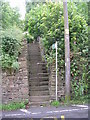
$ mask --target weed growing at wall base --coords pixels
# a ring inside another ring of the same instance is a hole
[[[27,100],[25,101],[15,103],[5,104],[7,105],[4,104],[0,105],[0,110],[11,110],[9,111],[14,110],[25,108],[27,103],[29,102]]]

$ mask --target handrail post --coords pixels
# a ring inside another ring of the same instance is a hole
[[[56,102],[57,100],[57,40],[55,45],[56,49]]]

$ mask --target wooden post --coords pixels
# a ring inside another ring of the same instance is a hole
[[[69,35],[69,30],[68,19],[68,15],[67,4],[67,0],[65,0],[63,1],[64,15],[64,27],[65,31],[64,29],[65,33],[64,35],[65,41],[65,98],[66,102],[69,102],[70,98],[70,48]]]

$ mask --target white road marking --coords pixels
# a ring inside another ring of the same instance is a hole
[[[32,114],[36,115],[34,114],[38,115],[36,114],[41,114],[41,112],[36,112],[38,113],[30,113]]]
[[[84,107],[85,108],[89,106],[86,105],[71,105],[73,106],[80,107]]]
[[[88,107],[83,108],[73,109],[65,110],[55,111],[51,111],[45,112],[50,114],[54,113],[58,113],[67,112],[78,111],[86,109],[87,111]],[[43,112],[39,112],[33,113],[35,112],[31,112],[25,109],[20,109],[21,112],[22,110],[22,112],[34,115],[41,114]],[[10,115],[10,117],[17,116],[22,116],[27,114],[6,114],[5,117],[9,117]]]
[[[82,108],[80,109],[76,109],[64,110],[58,111],[61,112],[69,112],[81,110],[87,109],[89,108]]]
[[[52,112],[58,113],[60,111],[54,111]]]
[[[81,110],[87,109],[89,108],[83,108],[79,109],[73,109],[67,110],[55,111],[49,111],[45,113],[53,113],[56,112],[54,113],[63,112],[68,112]]]
[[[31,112],[25,109],[21,109],[19,110],[25,113],[30,114]]]
[[[87,108],[81,108],[81,110],[85,109],[89,109]]]
[[[17,116],[22,116],[22,114],[10,114],[6,114],[5,117],[9,117],[10,115],[10,117]],[[23,115],[27,115],[25,114],[23,114]]]
[[[48,113],[53,113],[55,111],[47,111],[49,112],[45,112]]]
[[[42,117],[45,118],[55,118],[52,116],[48,116],[50,117]]]

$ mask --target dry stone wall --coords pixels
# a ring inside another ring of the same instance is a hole
[[[49,85],[50,97],[51,101],[55,100],[56,98],[55,99],[56,95],[56,72],[55,71],[56,67],[54,62],[50,67],[50,71],[49,80]],[[59,74],[58,73],[58,77],[57,81],[58,79],[57,84],[58,84],[57,88],[58,100],[59,100],[63,97],[65,96],[65,83],[64,78],[63,80]]]
[[[14,74],[11,75],[6,73],[7,72],[2,72],[2,103],[5,104],[12,102],[18,102],[26,100],[30,99],[29,98],[29,93],[28,78],[27,63],[27,44],[25,40],[23,42],[22,51],[19,57],[19,64],[20,68],[19,66],[19,71],[18,71]]]
[[[49,88],[50,100],[52,101],[56,99],[55,97],[56,95],[56,72],[55,71],[56,67],[54,62],[52,65],[50,65],[47,71],[50,73],[49,76]],[[58,75],[58,100],[59,100],[63,97],[65,96],[65,81],[64,77],[62,78],[59,73]],[[43,60],[47,63],[45,58],[45,54],[43,45],[40,36],[39,39],[39,43],[41,51],[42,60],[45,59]]]

